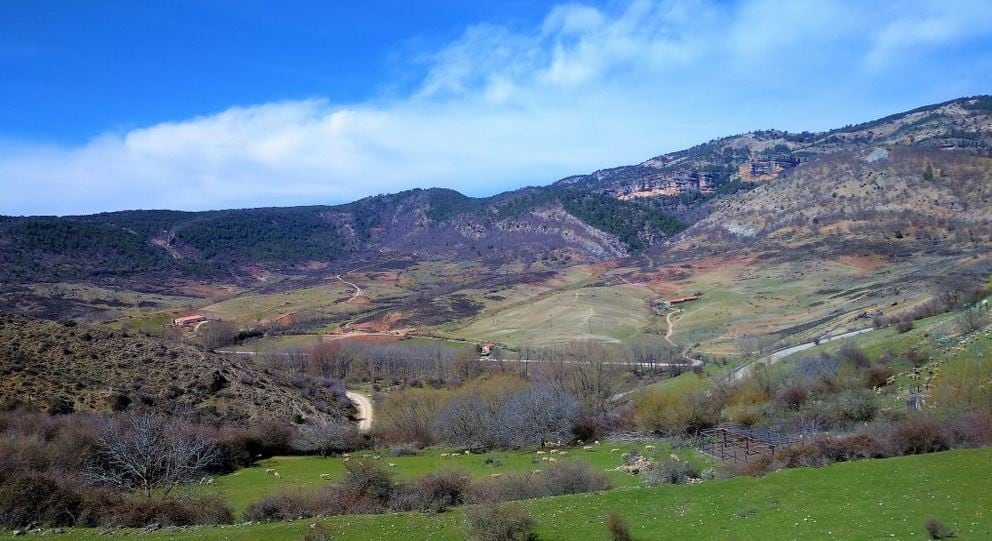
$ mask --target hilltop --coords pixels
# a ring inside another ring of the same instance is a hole
[[[243,424],[263,418],[290,419],[294,417],[323,419],[342,418],[351,413],[350,402],[335,389],[313,388],[308,391],[279,379],[250,360],[229,358],[173,341],[66,322],[56,322],[0,313],[0,392],[5,410],[20,406],[46,410],[50,413],[148,411],[171,415],[191,415],[204,421]],[[327,405],[321,412],[315,405],[319,399]]]

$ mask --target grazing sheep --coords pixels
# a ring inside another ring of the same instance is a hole
[[[556,458],[550,458],[549,457],[548,462],[554,464],[558,462]]]
[[[440,457],[448,457],[449,455],[449,453],[442,453],[441,452]]]
[[[539,469],[534,469],[536,470],[532,470],[533,475],[534,474],[538,474],[543,473],[543,470]]]
[[[536,454],[539,455],[544,455],[547,453],[544,451],[537,451]]]
[[[278,473],[280,472],[275,472],[272,474],[275,478],[279,478],[282,476]]]
[[[326,474],[320,474],[320,479],[326,481],[331,479],[331,476],[332,475],[324,473]]]
[[[276,470],[272,468],[268,468],[265,470],[265,474],[270,475],[274,474],[276,471]]]
[[[214,483],[214,479],[210,478],[211,479],[207,479],[205,483],[207,485],[213,485]]]
[[[568,454],[568,452],[566,451],[561,451],[559,454],[559,456],[563,456]]]
[[[559,451],[556,449],[554,449],[548,452],[551,454],[557,454]]]
[[[471,455],[471,451],[469,450],[465,450],[464,453],[466,455]]]
[[[594,445],[601,445],[600,441],[599,440],[595,440],[594,443]]]
[[[544,462],[550,461],[549,460],[549,458],[547,457],[543,457],[540,459]]]
[[[495,474],[491,474],[491,478],[495,479],[499,479],[502,475],[501,473],[493,473]]]
[[[388,463],[388,467],[393,468],[394,468],[398,465],[394,463]]]
[[[594,448],[591,446],[590,446],[586,445],[588,446],[583,446],[583,450],[590,451],[592,451]]]
[[[622,450],[618,448],[612,448],[610,451],[611,454],[618,453]]]
[[[681,459],[676,455],[671,453],[669,458],[674,462],[680,462]]]

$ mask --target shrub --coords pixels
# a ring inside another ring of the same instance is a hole
[[[904,356],[909,363],[914,367],[919,367],[925,365],[928,359],[927,355],[914,348],[915,349],[910,349],[905,352]]]
[[[384,505],[390,500],[394,486],[392,477],[390,473],[373,462],[366,460],[361,460],[344,463],[347,471],[341,484],[342,489],[355,495]]]
[[[978,447],[992,444],[992,415],[976,413],[951,418],[945,422],[946,431],[954,447]]]
[[[830,420],[840,423],[845,422],[866,422],[872,420],[878,412],[879,406],[877,395],[869,390],[865,389],[857,389],[839,393],[827,406],[827,415]]]
[[[395,510],[402,511],[420,510],[425,511],[441,512],[450,507],[464,504],[467,495],[470,481],[469,477],[463,473],[454,471],[446,471],[425,476],[415,483],[397,487],[397,492],[390,503],[390,507]]]
[[[699,468],[695,465],[685,461],[665,460],[667,461],[657,463],[645,472],[645,481],[649,484],[687,484],[693,479],[697,479],[701,476]]]
[[[532,536],[533,521],[529,514],[523,507],[513,504],[501,504],[499,505],[483,505],[466,509],[465,514],[465,528],[468,539],[475,541],[528,541]]]
[[[896,424],[889,433],[888,442],[891,451],[897,455],[918,454],[941,451],[948,449],[948,440],[940,425],[930,418],[919,416],[912,416]]]
[[[821,452],[819,447],[811,442],[804,442],[799,444],[787,447],[776,453],[775,461],[785,467],[819,467],[827,465],[830,461]]]
[[[333,530],[327,524],[318,522],[310,524],[304,535],[300,539],[300,541],[333,541],[334,537]]]
[[[793,385],[781,389],[778,394],[778,400],[787,407],[794,410],[798,410],[808,399],[808,393],[806,389],[798,385]]]
[[[291,520],[314,515],[314,502],[305,496],[298,493],[283,492],[270,495],[248,506],[245,512],[245,520],[264,522],[282,520]]]
[[[561,464],[554,466],[544,472],[544,476],[547,496],[553,496],[609,490],[612,486],[606,476],[599,472],[595,472],[585,463],[577,461],[568,461]]]
[[[696,375],[691,376],[681,376],[679,381],[652,390],[636,403],[636,414],[638,422],[643,428],[673,434],[682,434],[695,432],[704,427],[712,425],[715,421],[717,409],[710,392],[711,382]]]
[[[469,501],[479,503],[493,503],[524,499],[608,490],[612,486],[603,473],[595,472],[585,463],[577,462],[567,462],[552,467],[540,473],[528,473],[505,474],[501,478],[471,484],[469,488]]]
[[[992,385],[992,354],[983,357],[960,359],[942,366],[933,383],[930,399],[940,412],[951,414],[964,414],[971,413],[992,416],[992,394],[989,390]]]
[[[629,526],[627,520],[622,516],[615,512],[611,512],[607,514],[606,521],[607,528],[610,536],[611,541],[633,541],[633,536],[631,535]]]
[[[80,513],[82,498],[75,489],[62,480],[52,475],[31,472],[8,480],[4,485],[0,486],[0,525],[12,527],[25,526],[32,523],[37,523],[50,526],[65,526],[72,525],[76,516]]]
[[[403,444],[397,446],[391,447],[388,452],[389,456],[398,457],[418,456],[418,450],[416,446],[411,444]]]
[[[887,385],[889,377],[891,377],[893,373],[890,367],[884,364],[878,364],[868,369],[864,374],[864,383],[866,388],[872,388],[881,387]]]
[[[846,362],[859,368],[865,368],[869,366],[869,360],[865,352],[856,346],[848,344],[838,350],[838,355]]]
[[[112,516],[105,518],[105,524],[126,527],[140,527],[152,524],[167,526],[183,526],[209,524],[227,524],[233,522],[233,514],[225,502],[219,496],[195,497],[132,497],[123,499],[112,511]]]
[[[814,442],[822,456],[831,462],[844,461],[867,458],[875,458],[883,456],[883,445],[872,435],[865,433],[836,436],[825,436],[817,438]]]
[[[949,539],[956,537],[956,533],[944,526],[940,521],[933,517],[927,518],[924,523],[924,527],[928,534],[930,539],[935,540]]]

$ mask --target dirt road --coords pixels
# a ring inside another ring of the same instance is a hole
[[[342,275],[338,274],[336,278],[343,283],[352,287],[355,291],[351,298],[347,301],[348,303],[352,302],[359,297],[362,293],[362,289],[354,283],[348,281],[343,279]]]
[[[360,431],[365,432],[370,430],[373,419],[373,408],[371,400],[364,395],[354,391],[346,391],[347,396],[355,405],[358,411],[358,427]]]

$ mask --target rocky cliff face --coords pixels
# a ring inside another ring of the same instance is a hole
[[[961,99],[925,107],[866,123],[818,133],[792,133],[774,130],[758,131],[719,139],[685,150],[653,157],[637,165],[614,168],[562,179],[555,184],[593,190],[627,200],[637,199],[650,201],[660,207],[684,216],[728,185],[765,183],[778,178],[798,165],[832,154],[896,145],[946,149],[968,149],[987,152],[992,148],[992,96]]]

